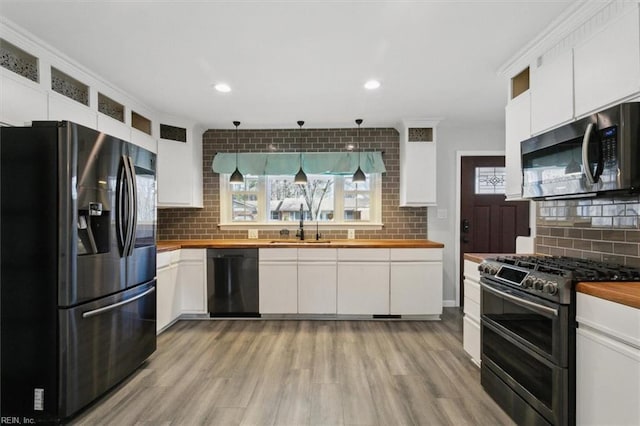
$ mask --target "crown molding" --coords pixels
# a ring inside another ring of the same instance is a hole
[[[568,36],[592,17],[599,11],[606,7],[615,0],[604,1],[600,0],[589,0],[585,1],[576,1],[569,6],[559,15],[536,37],[528,43],[498,69],[497,75],[511,77],[520,72],[536,60],[536,58]]]

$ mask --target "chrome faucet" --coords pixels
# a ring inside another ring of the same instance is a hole
[[[298,237],[302,242],[304,239],[304,228],[303,230],[304,222],[304,212],[303,205],[301,202],[300,207],[300,222],[298,231],[296,233],[296,237]]]

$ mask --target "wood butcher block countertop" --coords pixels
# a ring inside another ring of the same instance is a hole
[[[576,289],[579,292],[587,294],[617,303],[640,309],[640,282],[582,282],[577,284]]]
[[[443,248],[444,244],[427,240],[360,240],[356,239],[352,240],[306,240],[303,242],[293,239],[289,240],[267,239],[241,239],[233,240],[213,239],[211,240],[178,240],[158,241],[157,246],[158,252],[162,252],[186,248],[276,248],[280,247],[323,248]]]
[[[581,282],[576,285],[576,291],[639,309],[640,309],[640,282]],[[490,253],[464,253],[464,259],[479,263],[489,257],[495,257],[502,254]]]
[[[286,240],[274,239],[238,239],[234,240],[214,239],[209,240],[176,240],[158,241],[157,246],[159,252],[169,251],[184,248],[276,248],[280,247],[323,248],[444,248],[442,243],[425,240],[360,240],[356,239],[350,240],[345,239],[319,240],[320,241],[310,240],[300,241],[293,239]]]

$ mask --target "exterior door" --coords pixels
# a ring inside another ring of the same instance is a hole
[[[503,156],[466,156],[461,158],[461,212],[460,235],[461,241],[460,248],[460,304],[463,305],[464,295],[463,279],[464,253],[515,253],[516,243],[516,236],[530,236],[529,221],[529,201],[505,201],[505,174],[504,170],[505,162]]]

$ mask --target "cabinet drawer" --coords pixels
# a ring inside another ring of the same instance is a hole
[[[463,348],[471,357],[476,364],[480,364],[481,352],[481,335],[479,324],[469,318],[466,315],[463,320]]]
[[[636,347],[640,348],[640,310],[624,305],[581,293],[577,293],[576,315],[576,319],[580,326],[584,325],[600,331],[605,334],[612,336]]]
[[[480,278],[480,274],[478,268],[479,264],[468,260],[464,260],[464,272],[465,278],[469,278],[476,281],[477,282],[479,282]]]
[[[327,248],[302,248],[298,250],[298,260],[305,261],[336,261],[337,257],[337,249]]]
[[[171,253],[173,252],[163,252],[157,254],[157,267],[158,269],[169,266],[171,262]]]
[[[345,248],[343,249],[338,249],[338,260],[343,261],[355,261],[359,262],[378,261],[389,261],[389,249],[380,249],[382,248],[369,249]]]
[[[465,296],[464,299],[464,311],[465,317],[468,316],[477,322],[481,321],[480,320],[480,306],[479,302],[474,301]]]
[[[480,302],[480,285],[477,283],[468,279],[464,279],[464,293],[465,299],[467,298],[479,304]]]
[[[204,262],[206,255],[206,249],[180,249],[180,260],[185,261],[183,260],[192,261],[197,261]]]
[[[414,248],[395,248],[390,250],[390,259],[393,261],[442,261],[442,249]]]
[[[298,254],[298,248],[260,248],[259,251],[259,261],[296,261]]]

